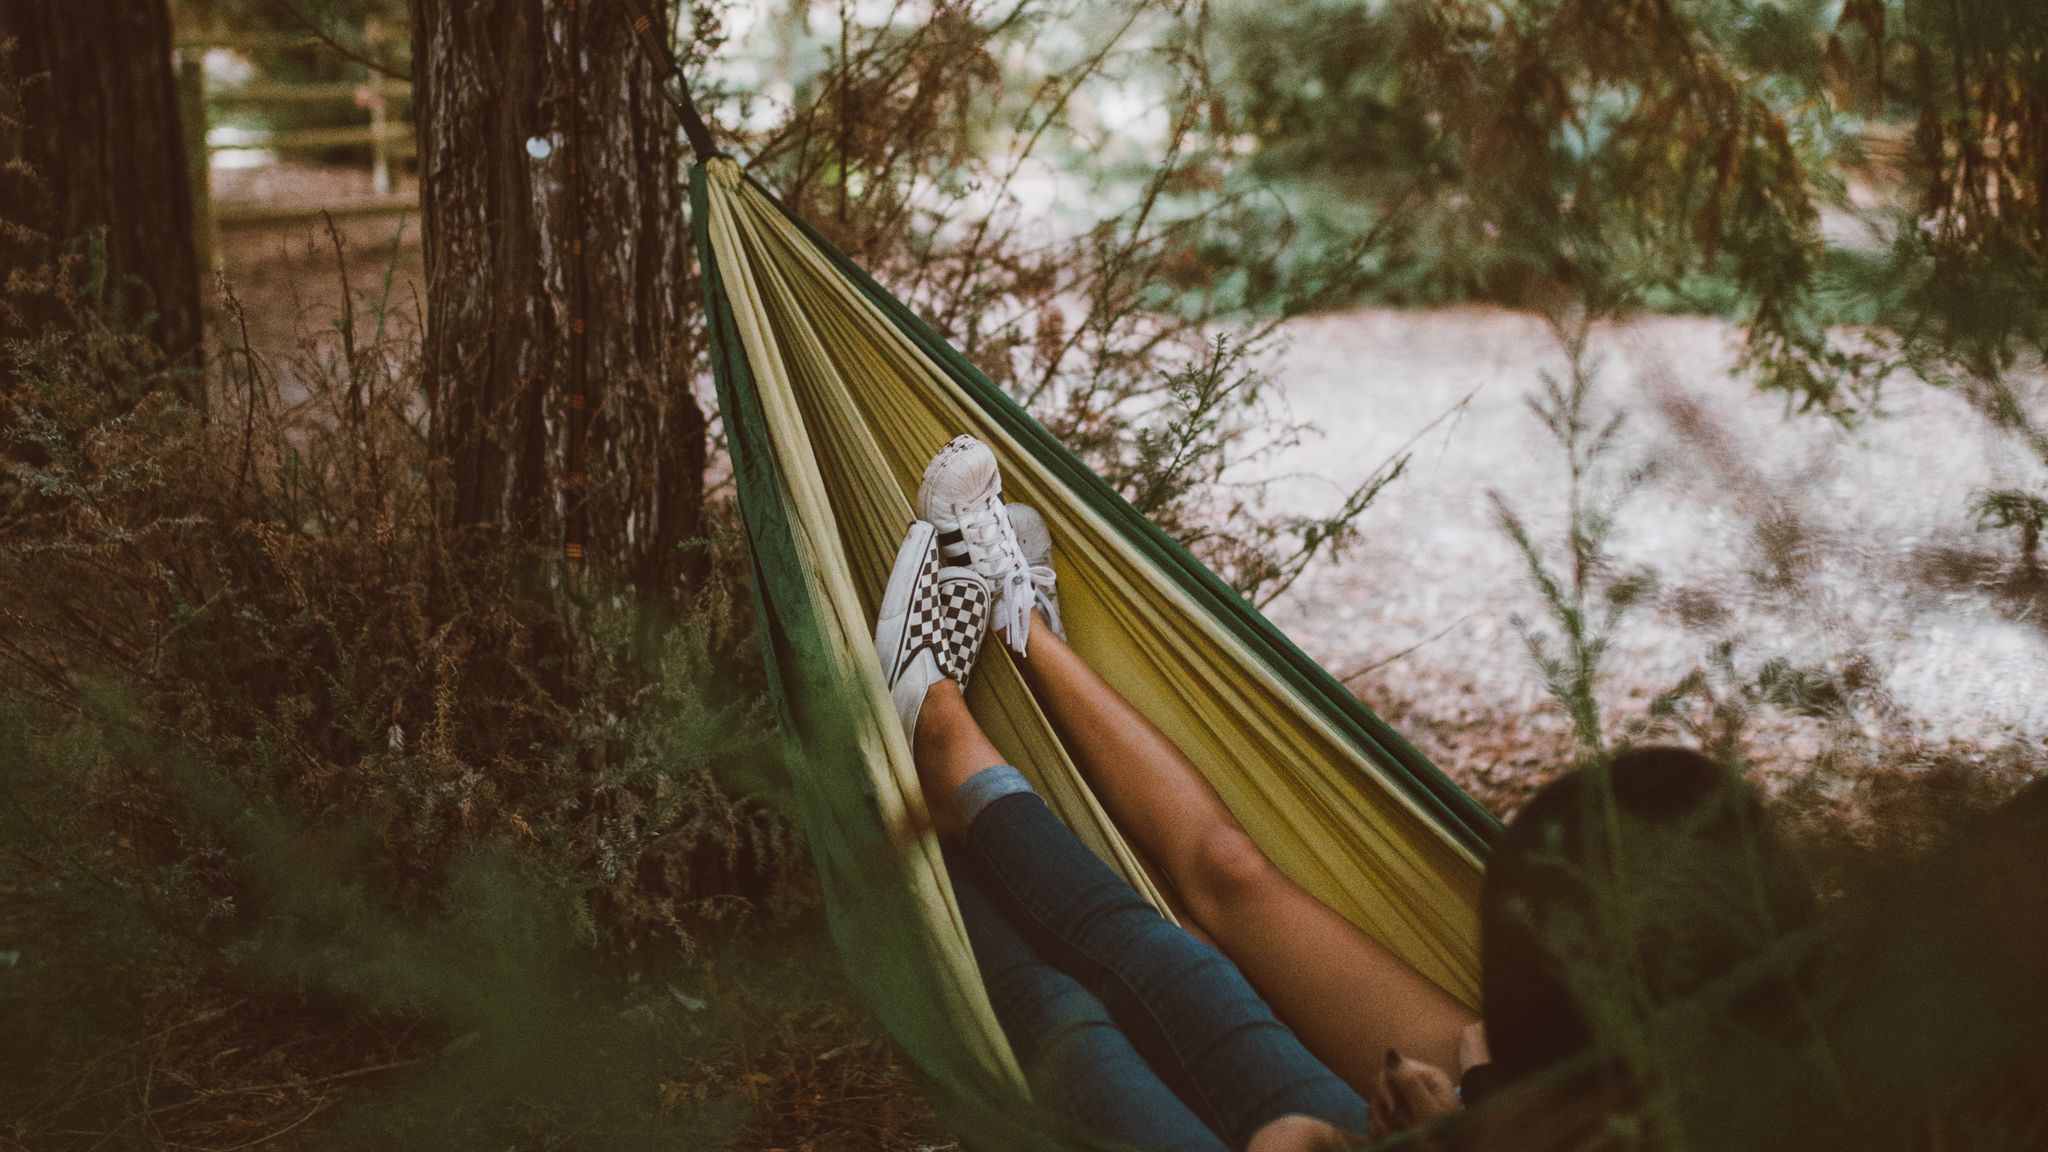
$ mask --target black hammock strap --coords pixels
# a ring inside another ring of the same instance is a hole
[[[720,154],[705,122],[697,110],[677,61],[667,41],[665,26],[656,22],[641,0],[622,0],[622,11],[627,12],[630,27],[644,54],[659,73],[661,92],[679,117],[685,135],[697,159],[702,162]]]

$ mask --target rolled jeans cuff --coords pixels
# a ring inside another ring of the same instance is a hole
[[[999,764],[980,770],[956,788],[955,799],[963,826],[971,825],[977,816],[993,802],[1006,796],[1018,793],[1032,793],[1033,789],[1029,782],[1017,768],[1006,764]]]

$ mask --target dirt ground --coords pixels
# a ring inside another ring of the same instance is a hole
[[[418,214],[336,219],[343,257],[338,261],[333,237],[317,213],[322,206],[361,200],[370,194],[367,171],[279,164],[256,169],[215,171],[213,193],[216,206],[252,205],[270,209],[301,207],[310,215],[302,222],[223,225],[218,232],[217,250],[226,278],[247,312],[250,346],[268,361],[281,364],[305,331],[326,329],[340,310],[342,260],[361,306],[384,299],[397,325],[416,332],[416,318],[425,309]],[[399,190],[412,186],[408,177]]]
[[[1595,332],[1597,413],[1625,415],[1601,488],[1616,492],[1631,471],[1651,467],[1617,512],[1616,567],[1653,572],[1657,591],[1616,627],[1602,697],[1613,732],[1726,641],[1738,671],[1752,677],[1770,660],[1817,668],[1871,686],[1845,718],[1826,724],[1763,711],[1749,749],[1780,785],[1825,749],[1853,740],[1877,754],[1986,756],[1999,748],[2043,751],[2048,732],[2048,632],[2038,588],[2013,574],[2014,541],[1975,532],[1971,494],[1991,487],[2043,488],[2043,468],[1954,395],[1901,375],[1886,382],[1881,413],[1848,426],[1815,415],[1794,415],[1735,372],[1737,330],[1715,319],[1648,316]],[[1297,418],[1321,430],[1275,464],[1281,506],[1312,507],[1398,451],[1412,452],[1409,468],[1364,515],[1364,544],[1306,578],[1271,608],[1275,619],[1339,675],[1369,668],[1354,684],[1459,779],[1504,806],[1565,749],[1566,728],[1544,695],[1515,619],[1551,628],[1523,561],[1496,519],[1495,493],[1514,509],[1555,563],[1565,554],[1566,458],[1526,404],[1542,372],[1563,373],[1562,346],[1537,316],[1464,306],[1430,311],[1355,310],[1296,321],[1273,365]]]

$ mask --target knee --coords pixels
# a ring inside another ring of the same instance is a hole
[[[1184,880],[1182,895],[1196,919],[1208,926],[1216,916],[1229,914],[1230,910],[1271,891],[1274,884],[1285,882],[1280,872],[1242,829],[1233,827],[1211,830],[1196,842],[1192,856],[1191,875]]]

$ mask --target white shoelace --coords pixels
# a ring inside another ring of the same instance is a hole
[[[959,529],[966,543],[972,565],[988,584],[995,597],[995,626],[1004,633],[1007,643],[1020,657],[1026,654],[1029,632],[1029,619],[1038,588],[1050,589],[1052,574],[1049,567],[1028,565],[997,492],[978,501],[971,511],[960,518]]]
[[[1055,597],[1055,572],[1050,564],[1029,565],[1027,572],[1034,591],[1035,606],[1044,612],[1050,626],[1055,633],[1063,635],[1063,630]]]

